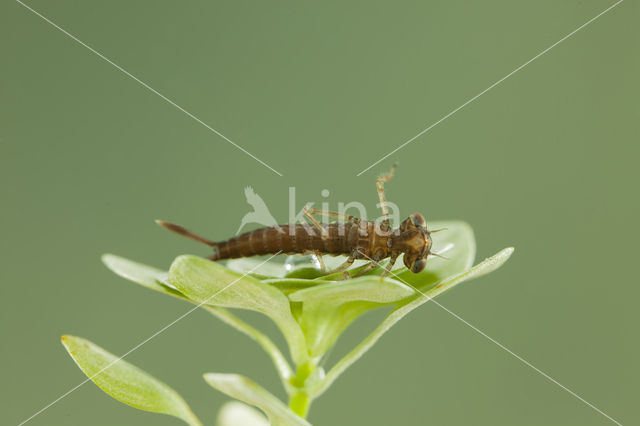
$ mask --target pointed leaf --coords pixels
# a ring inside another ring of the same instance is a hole
[[[270,316],[286,316],[290,310],[288,299],[277,289],[250,276],[233,271],[215,262],[197,256],[183,255],[175,259],[169,270],[169,281],[181,292],[190,298],[198,302],[216,306],[247,309],[260,312]]]
[[[380,303],[393,303],[414,295],[415,291],[410,287],[398,281],[391,279],[382,279],[377,276],[365,276],[357,278],[336,282],[329,282],[323,283],[304,289],[289,294],[289,299],[296,302],[313,303],[318,303],[322,302],[335,305],[355,301],[364,301]]]
[[[417,296],[412,300],[392,311],[378,327],[366,338],[332,367],[324,379],[315,386],[311,391],[315,397],[323,392],[350,366],[373,346],[380,338],[385,333],[401,319],[414,309],[426,302],[459,284],[465,281],[482,276],[497,269],[505,263],[513,252],[514,248],[510,247],[504,249],[493,256],[485,260],[471,269],[458,274],[439,284],[430,290]]]
[[[434,284],[454,275],[458,274],[470,268],[473,264],[476,248],[475,240],[472,228],[466,222],[458,221],[440,221],[436,222],[429,222],[428,229],[433,230],[443,229],[432,234],[433,246],[433,252],[446,257],[446,259],[435,256],[428,256],[427,267],[421,272],[416,275],[403,266],[401,257],[395,265],[402,265],[393,270],[400,280],[423,290]]]
[[[102,258],[103,262],[113,271],[117,274],[125,278],[151,289],[178,297],[184,300],[189,300],[186,296],[168,285],[168,272],[164,271],[117,256],[109,254],[105,254]],[[291,375],[291,370],[285,358],[274,343],[264,334],[240,319],[224,308],[213,306],[205,306],[205,309],[229,325],[247,335],[259,344],[266,351],[273,361],[284,383],[288,383],[287,380]]]
[[[190,425],[202,425],[199,421],[184,400],[171,388],[142,370],[108,352],[89,341],[78,337],[70,336],[62,336],[62,343],[82,371],[103,391],[114,398],[130,406],[143,410],[175,416],[181,419]]]
[[[231,401],[224,404],[220,410],[217,419],[217,426],[269,426],[269,422],[265,416],[259,411],[248,405],[238,401]]]
[[[179,298],[186,299],[184,295],[168,284],[168,272],[146,265],[139,263],[111,254],[104,254],[102,258],[103,263],[110,269],[118,275],[126,279],[156,291],[166,293]]]
[[[286,270],[284,264],[280,263],[276,261],[264,262],[264,260],[259,257],[252,257],[248,258],[229,259],[226,263],[226,267],[242,274],[249,274],[258,277],[262,279],[271,278],[283,277]]]
[[[514,249],[513,247],[509,247],[502,250],[496,254],[486,259],[482,262],[470,269],[454,276],[449,277],[446,281],[440,283],[428,291],[424,293],[424,297],[419,297],[414,301],[409,304],[415,303],[419,300],[421,300],[421,304],[449,290],[460,283],[485,275],[492,272],[502,266],[510,257],[513,253]]]
[[[428,229],[442,231],[432,233],[433,247],[433,252],[446,257],[446,259],[434,255],[428,257],[427,267],[422,272],[415,274],[408,270],[403,263],[403,256],[399,256],[392,271],[402,280],[422,290],[449,277],[459,273],[471,267],[474,259],[476,246],[472,228],[467,223],[460,221],[439,221],[428,223]],[[366,260],[350,268],[349,272],[354,276],[370,261]],[[341,272],[337,274],[323,276],[323,280],[339,280],[343,277]],[[382,268],[376,268],[370,274],[379,276],[382,272]],[[333,260],[338,259],[337,264],[345,261],[346,257],[338,256]],[[388,259],[379,263],[381,267],[386,266]],[[326,255],[325,263],[329,266]]]
[[[260,312],[268,316],[278,325],[289,345],[293,359],[298,364],[304,364],[308,358],[304,337],[298,324],[292,315],[289,300],[280,290],[255,278],[231,270],[222,265],[200,257],[189,255],[183,255],[175,259],[169,270],[169,282],[182,293],[191,299],[203,304],[232,308],[246,309]]]
[[[336,341],[340,335],[357,317],[370,310],[386,304],[394,303],[414,295],[415,291],[406,285],[395,280],[387,279],[382,280],[377,276],[366,276],[345,281],[325,283],[291,293],[288,298],[295,302],[302,302],[302,315],[299,321],[305,334],[311,357],[317,357],[326,352]]]
[[[236,399],[261,409],[269,419],[271,426],[310,426],[308,422],[294,413],[280,400],[254,382],[242,376],[233,374],[226,374],[208,373],[204,375],[205,380],[213,387],[222,392]]]
[[[289,278],[288,278],[277,278],[273,279],[266,279],[262,282],[267,283],[277,288],[286,295],[288,295],[299,290],[315,286],[321,284],[331,282],[318,279]]]

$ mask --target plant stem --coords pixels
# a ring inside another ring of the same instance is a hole
[[[289,406],[291,410],[302,418],[306,418],[311,402],[311,399],[305,391],[301,390],[291,395],[289,402]]]
[[[290,410],[304,419],[308,412],[312,400],[306,388],[307,379],[312,375],[316,368],[315,362],[308,362],[299,366],[294,377],[290,379],[289,383],[291,384],[293,390],[290,394],[289,405]]]

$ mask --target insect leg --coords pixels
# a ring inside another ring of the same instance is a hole
[[[371,261],[363,268],[359,271],[354,272],[350,274],[347,272],[345,272],[345,278],[354,278],[365,274],[369,272],[379,265],[377,261]]]
[[[340,272],[345,270],[351,266],[354,262],[356,258],[352,255],[348,257],[346,261],[334,269],[330,271],[327,271],[326,274],[328,275]]]
[[[388,275],[393,267],[397,259],[397,256],[392,256],[390,259],[389,263],[388,263],[380,276],[381,278],[382,279]]]
[[[384,182],[390,181],[397,166],[398,165],[394,163],[391,169],[387,174],[381,175],[376,179],[376,185],[383,217],[383,221],[382,222],[388,226],[389,224],[389,213],[386,199],[384,191]]]
[[[314,226],[319,229],[323,238],[328,237],[327,231],[321,224],[318,220],[313,217],[313,215],[319,215],[339,219],[341,219],[346,222],[350,222],[360,226],[361,222],[360,219],[353,216],[331,211],[317,209],[304,207],[303,211],[305,215]]]
[[[326,273],[326,266],[322,257],[322,252],[318,251],[314,252],[314,255],[317,260],[320,267],[320,270],[324,273]]]
[[[339,219],[350,222],[356,222],[359,220],[353,216],[340,213],[323,210],[312,208],[306,208],[305,211],[312,215],[316,215],[315,214],[324,216]]]
[[[354,278],[360,276],[369,272],[379,265],[379,261],[383,258],[381,254],[377,253],[372,258],[366,257],[371,260],[366,266],[359,271],[356,271],[350,274],[347,272],[345,272],[345,278]]]
[[[314,209],[310,209],[304,206],[303,211],[304,214],[310,222],[320,231],[320,235],[324,238],[328,237],[326,229],[321,225],[321,224],[318,220],[313,217],[313,210],[316,210]]]

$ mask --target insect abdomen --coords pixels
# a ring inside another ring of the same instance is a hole
[[[352,223],[323,225],[328,234],[323,238],[318,229],[311,225],[283,225],[278,228],[274,227],[264,228],[245,233],[216,245],[217,253],[209,259],[216,260],[245,257],[259,255],[274,254],[280,252],[288,254],[301,254],[311,252],[319,252],[332,255],[350,255],[359,242],[359,235],[357,227]]]

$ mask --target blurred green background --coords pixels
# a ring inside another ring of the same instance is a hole
[[[63,332],[85,337],[120,355],[189,309],[188,305],[131,284],[109,272],[98,259],[106,251],[165,268],[178,253],[206,254],[207,250],[157,228],[152,219],[172,219],[217,240],[233,235],[248,208],[242,190],[249,184],[266,200],[278,220],[287,221],[288,186],[296,186],[298,201],[322,201],[321,189],[330,189],[329,203],[357,200],[375,209],[374,177],[398,160],[397,176],[388,186],[388,197],[406,213],[422,211],[428,219],[465,219],[475,228],[479,260],[511,244],[517,252],[502,270],[443,295],[438,301],[623,424],[637,422],[638,344],[638,163],[640,70],[637,2],[623,3],[362,176],[355,174],[614,3],[594,0],[572,1],[287,2],[57,1],[32,0],[28,4],[282,173],[277,176],[14,1],[0,4],[0,100],[2,264],[2,424],[17,424],[85,379],[58,341]],[[312,406],[309,420],[316,425],[604,425],[613,423],[435,305],[427,304],[404,320]],[[204,384],[202,372],[240,372],[282,396],[273,367],[257,345],[200,310],[163,333],[126,358],[176,388],[209,425],[226,397]],[[140,412],[116,402],[89,382],[32,420],[29,425],[179,425],[177,419]],[[375,314],[357,322],[340,343],[339,351],[346,350],[377,322]]]

